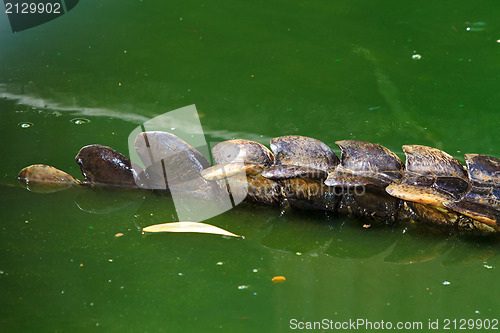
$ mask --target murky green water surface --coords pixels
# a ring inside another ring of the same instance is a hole
[[[34,163],[47,163],[81,178],[74,156],[83,145],[100,143],[127,153],[127,136],[138,125],[165,112],[195,103],[209,144],[236,137],[268,143],[271,137],[294,134],[316,137],[336,149],[335,140],[356,139],[382,144],[402,156],[402,144],[423,144],[443,149],[463,162],[463,153],[480,153],[500,157],[499,115],[500,31],[497,1],[352,1],[225,1],[200,3],[196,1],[81,1],[71,12],[42,26],[12,34],[5,14],[0,14],[0,111],[2,135],[0,177],[0,332],[85,332],[103,330],[107,332],[289,332],[293,318],[302,322],[326,319],[341,322],[360,319],[376,322],[421,321],[426,332],[429,320],[460,319],[498,319],[499,240],[495,239],[431,234],[421,229],[406,231],[402,226],[362,228],[365,222],[316,213],[261,207],[241,206],[206,221],[247,237],[243,240],[196,234],[165,234],[143,237],[140,227],[176,220],[173,202],[165,195],[139,192],[76,189],[50,194],[37,194],[18,187],[16,176],[21,168]],[[279,274],[286,277],[286,283],[276,284],[270,280]]]

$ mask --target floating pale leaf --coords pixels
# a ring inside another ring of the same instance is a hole
[[[168,232],[180,232],[203,233],[216,234],[221,235],[244,238],[243,236],[237,235],[225,230],[212,225],[203,223],[195,222],[172,222],[168,223],[153,225],[143,228],[143,232],[149,233]]]

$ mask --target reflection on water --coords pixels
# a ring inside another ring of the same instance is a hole
[[[369,225],[363,220],[330,215],[313,211],[256,206],[248,203],[244,203],[218,218],[207,221],[232,232],[241,233],[251,242],[256,242],[265,248],[300,255],[333,257],[346,260],[362,260],[370,258],[393,264],[410,264],[421,263],[438,259],[442,265],[462,265],[485,262],[498,253],[499,238],[495,236],[471,236],[464,234],[446,235],[427,226],[403,225]],[[126,211],[128,216],[133,216],[133,222],[139,231],[149,225],[177,221],[172,198],[165,192],[158,191],[154,192],[137,190],[101,189],[97,191],[90,189],[80,189],[75,202],[80,209],[91,214],[107,214],[121,210]],[[254,223],[242,225],[237,221],[252,216]]]
[[[64,105],[62,101],[64,98],[54,101],[56,100],[45,99],[34,94],[20,92],[19,90],[23,90],[17,85],[0,84],[0,98],[2,98],[14,101],[18,104],[35,108],[42,108],[47,110],[51,110],[57,116],[63,113],[67,115],[71,115],[83,117],[103,117],[116,118],[133,123],[141,123],[148,120],[149,118],[140,115],[139,111],[129,113],[125,112],[120,109],[112,110],[114,109],[71,106],[70,103]],[[75,124],[81,120],[80,124],[89,120],[88,119],[82,118],[76,118],[71,120]]]
[[[158,308],[175,313],[167,327],[200,329],[214,320],[230,327],[265,331],[266,326],[287,327],[290,317],[313,321],[318,315],[343,321],[358,315],[374,320],[426,319],[438,311],[435,304],[445,297],[453,299],[446,309],[464,316],[476,315],[475,310],[487,317],[492,315],[491,284],[497,282],[498,256],[498,238],[435,235],[423,229],[386,225],[366,227],[366,221],[327,215],[322,213],[243,204],[205,222],[246,237],[237,240],[215,235],[185,234],[168,234],[142,235],[141,229],[149,225],[177,221],[174,204],[169,195],[160,191],[151,191],[78,187],[50,194],[32,193],[18,187],[4,187],[0,193],[0,203],[4,217],[0,234],[0,252],[6,254],[0,260],[2,299],[11,325],[34,326],[35,322],[25,320],[21,313],[51,314],[42,324],[52,328],[60,318],[71,318],[85,327],[99,326],[139,330],[145,326],[155,327],[165,319],[157,315]],[[186,324],[186,309],[196,314],[198,320]],[[464,289],[473,294],[463,308]],[[276,284],[271,280],[276,276],[285,276],[285,283]],[[419,312],[416,318],[408,304],[418,304]],[[117,312],[126,315],[117,323],[111,320]],[[139,315],[141,323],[134,321]]]
[[[132,107],[128,106],[117,106],[111,109],[107,108],[97,108],[82,106],[71,106],[71,103],[63,104],[60,100],[56,102],[39,97],[34,94],[17,92],[19,89],[17,85],[0,84],[0,97],[10,101],[14,101],[18,105],[29,108],[38,108],[43,109],[46,113],[51,114],[56,117],[63,115],[70,116],[78,116],[69,120],[72,124],[79,125],[90,123],[92,117],[103,118],[113,118],[133,124],[142,124],[157,116],[148,110],[135,107],[133,111],[127,112]],[[241,131],[236,132],[224,129],[211,129],[204,125],[203,130],[208,140],[209,147],[212,147],[220,141],[236,138],[244,138],[250,140],[269,144],[272,137],[268,137],[263,135]],[[22,128],[27,128],[33,125],[31,122],[24,122],[19,124]],[[163,112],[173,111],[171,110],[165,110]]]

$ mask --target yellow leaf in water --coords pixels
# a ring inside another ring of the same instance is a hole
[[[244,238],[243,236],[237,235],[225,230],[212,225],[203,223],[195,222],[172,222],[168,223],[153,225],[143,228],[143,232],[147,233],[170,232],[182,232],[201,233],[205,233],[214,234]]]

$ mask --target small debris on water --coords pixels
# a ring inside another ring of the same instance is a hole
[[[115,236],[115,237],[119,238],[117,237],[121,237],[125,235],[122,233],[116,233]]]
[[[412,57],[412,59],[416,60],[420,60],[422,56],[419,54],[413,54]]]
[[[272,278],[272,282],[277,283],[282,283],[286,281],[286,278],[283,276],[276,276]]]
[[[493,267],[493,266],[486,264],[483,265],[483,266],[488,269],[492,269]]]
[[[366,229],[371,227],[371,224],[364,224],[363,227],[364,228]]]
[[[220,261],[215,264],[219,266],[223,265],[223,262]]]
[[[240,290],[248,289],[250,287],[247,285],[239,285],[238,288]]]
[[[449,285],[452,283],[448,281],[444,281],[443,284],[444,285]]]

